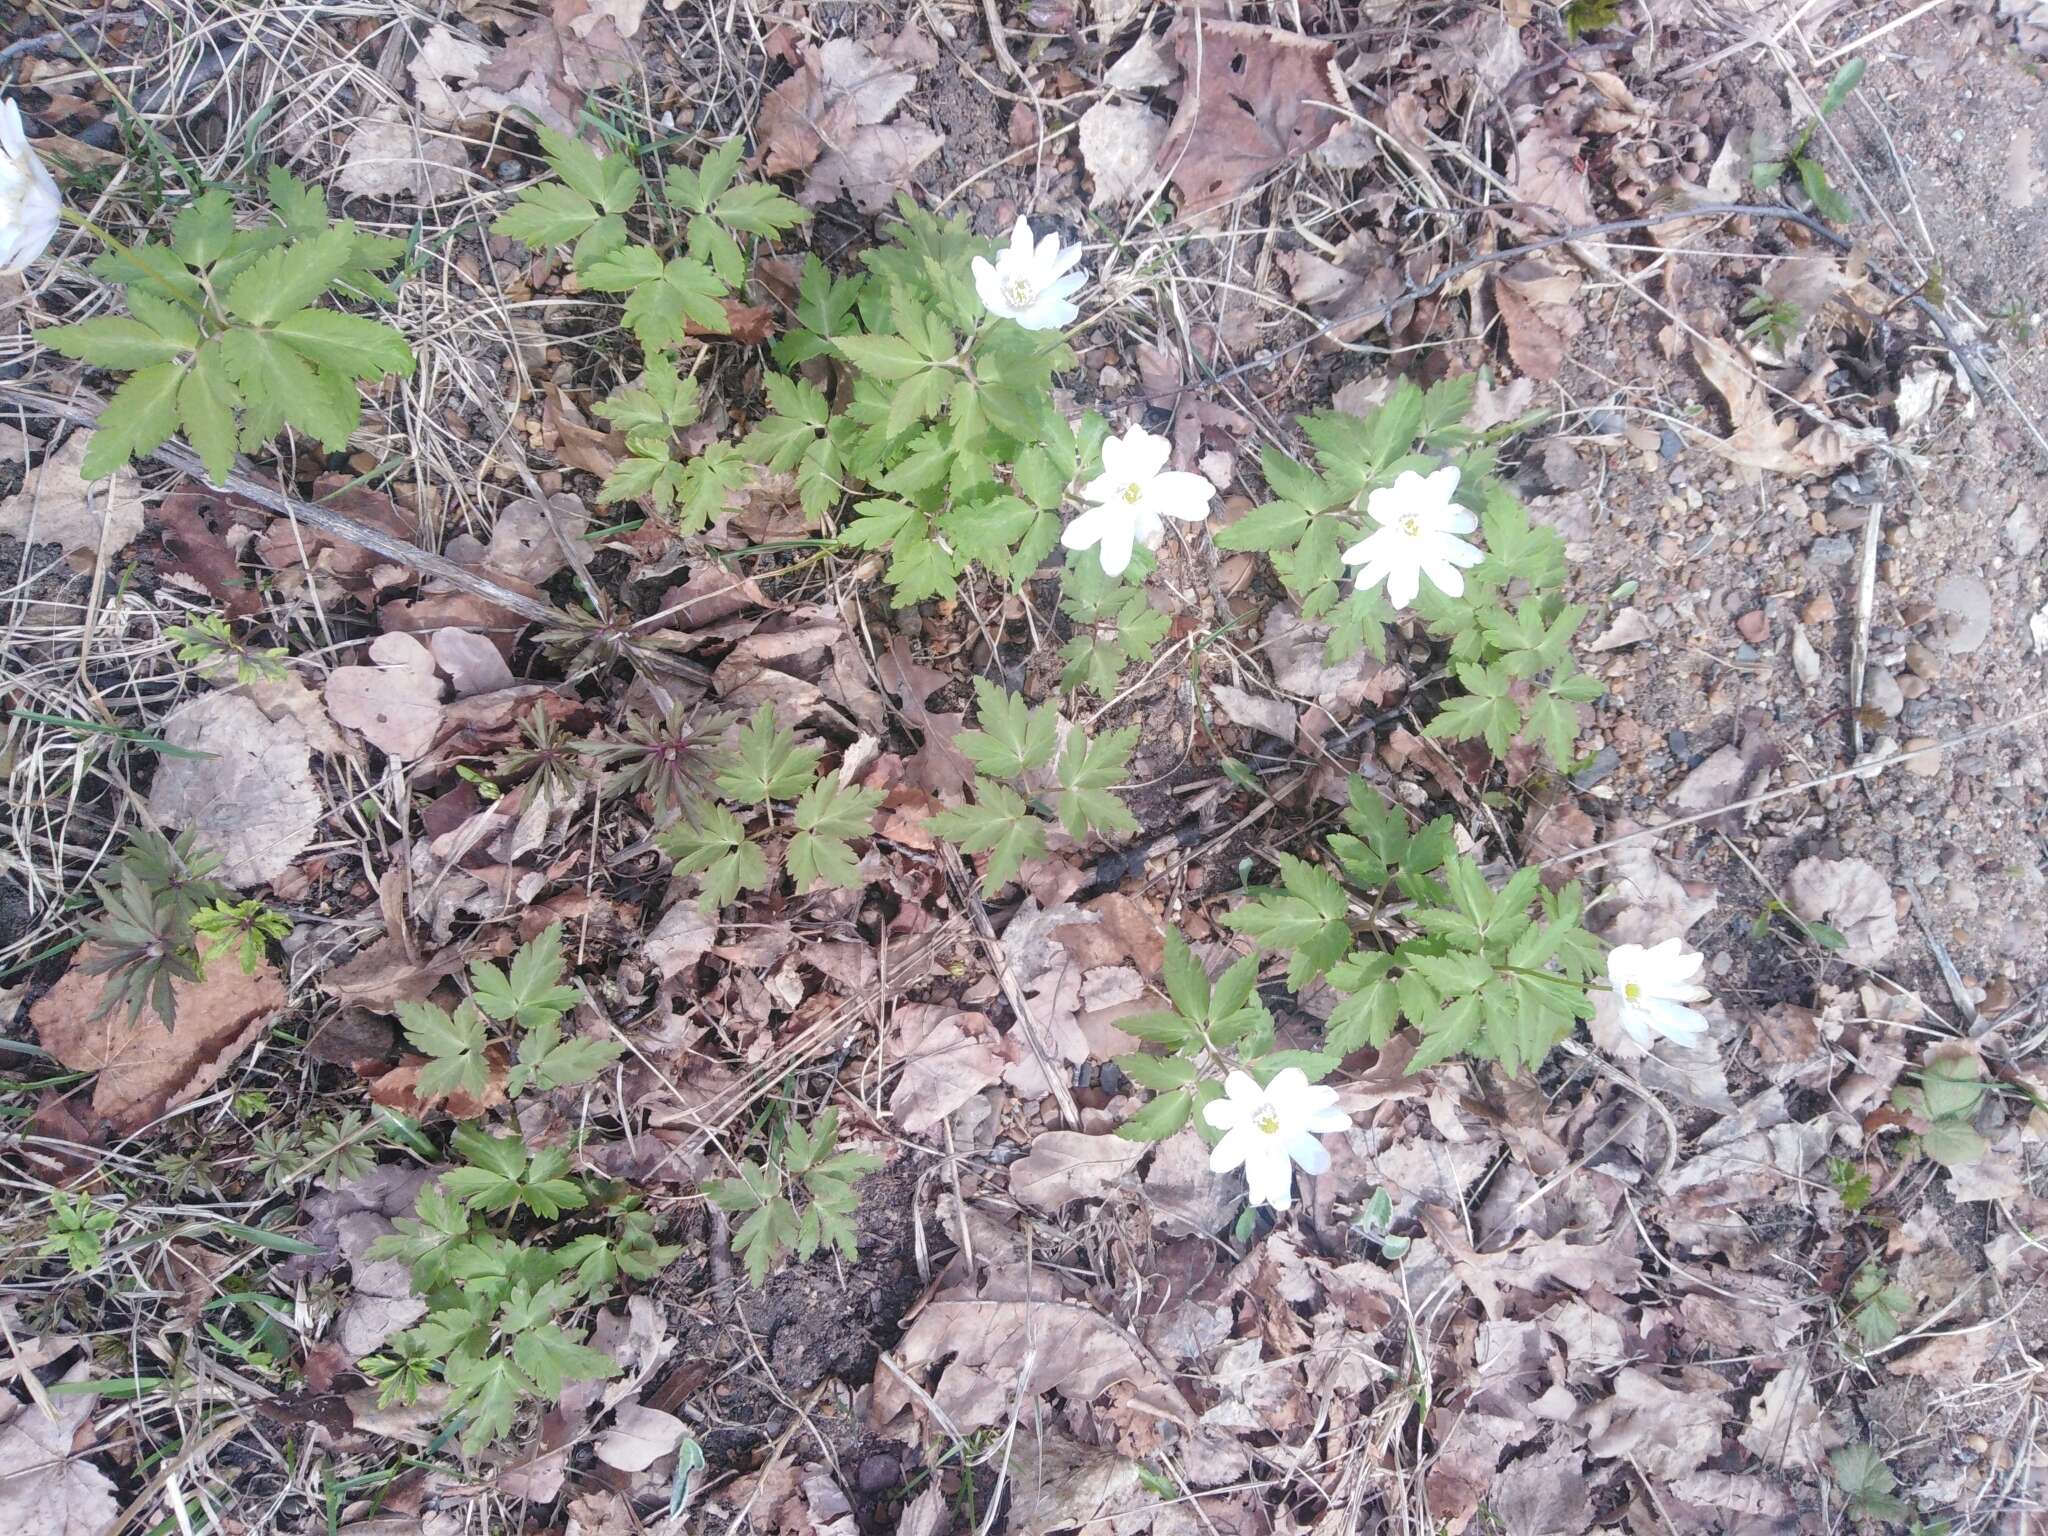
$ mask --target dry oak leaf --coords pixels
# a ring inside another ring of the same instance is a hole
[[[882,213],[908,184],[913,171],[942,147],[943,136],[920,123],[908,120],[862,128],[841,147],[830,152],[815,164],[805,187],[798,193],[798,201],[809,208],[821,207],[844,193],[863,214]]]
[[[1589,177],[1581,159],[1582,141],[1547,122],[1537,122],[1516,145],[1510,184],[1514,199],[1530,209],[1544,213],[1551,232],[1579,228],[1596,222],[1590,195]]]
[[[436,673],[433,653],[410,634],[393,632],[379,636],[368,646],[372,665],[336,667],[327,680],[324,694],[329,711],[339,725],[359,731],[370,743],[393,758],[408,762],[429,751],[442,724],[441,682]]]
[[[1165,122],[1141,103],[1103,101],[1090,108],[1079,120],[1078,139],[1082,159],[1095,184],[1089,207],[1143,200],[1159,183],[1154,161],[1168,134]]]
[[[891,1053],[905,1065],[890,1100],[890,1112],[902,1133],[915,1136],[931,1129],[1001,1077],[1007,1062],[995,1048],[989,1020],[980,1013],[947,1013],[934,1009],[922,1014],[907,1008],[897,1010],[898,1030]]]
[[[1694,338],[1693,358],[1710,385],[1722,396],[1730,416],[1731,432],[1726,440],[1705,436],[1703,444],[1738,467],[1753,471],[1768,471],[1796,478],[1812,478],[1839,470],[1867,451],[1886,442],[1886,434],[1879,428],[1853,428],[1827,421],[1800,439],[1794,422],[1775,418],[1765,385],[1735,349],[1725,340]]]
[[[74,1453],[81,1431],[98,1403],[95,1393],[51,1397],[49,1417],[39,1404],[6,1397],[0,1403],[13,1411],[0,1425],[0,1527],[29,1536],[105,1536],[114,1530],[120,1510],[114,1483],[92,1462]],[[89,1361],[81,1360],[65,1375],[66,1384],[84,1380],[90,1373]]]
[[[170,745],[211,755],[201,758],[164,756],[158,767],[147,805],[152,815],[168,827],[193,830],[201,843],[221,856],[218,879],[241,889],[275,879],[289,868],[312,840],[323,811],[323,800],[310,771],[310,746],[305,729],[291,716],[270,720],[254,701],[238,694],[213,693],[183,704],[164,721],[159,732]]]
[[[686,1433],[686,1426],[672,1414],[646,1407],[637,1402],[622,1403],[617,1409],[612,1426],[598,1438],[595,1449],[597,1459],[618,1470],[631,1473],[644,1471],[676,1448]]]
[[[1179,107],[1155,164],[1180,188],[1183,214],[1200,213],[1231,201],[1301,156],[1323,144],[1348,109],[1348,92],[1335,67],[1336,40],[1309,38],[1261,25],[1184,16],[1166,34],[1185,73]]]
[[[1815,1468],[1828,1448],[1839,1441],[1826,1424],[1814,1389],[1811,1371],[1803,1362],[1775,1373],[1750,1405],[1748,1425],[1739,1437],[1742,1446],[1771,1467]]]
[[[967,1300],[934,1301],[920,1312],[895,1352],[906,1373],[915,1376],[938,1362],[949,1360],[932,1396],[949,1423],[962,1431],[1008,1421],[1015,1397],[1033,1398],[1055,1390],[1074,1403],[1087,1403],[1115,1385],[1133,1385],[1161,1417],[1184,1418],[1185,1406],[1139,1347],[1113,1323],[1086,1305],[1056,1300]],[[884,1422],[912,1400],[893,1372],[878,1377],[874,1387],[878,1417]]]
[[[1674,1389],[1645,1371],[1629,1367],[1616,1374],[1613,1397],[1583,1408],[1576,1417],[1587,1433],[1587,1453],[1596,1458],[1628,1459],[1647,1477],[1664,1480],[1692,1473],[1722,1450],[1722,1426],[1731,1416],[1731,1409],[1720,1393],[1721,1382],[1705,1370],[1689,1373],[1683,1389]]]
[[[461,194],[469,175],[469,157],[459,141],[445,133],[422,129],[402,119],[396,109],[387,108],[376,116],[360,121],[349,134],[336,183],[344,192],[389,199],[407,197],[432,205]]]
[[[79,475],[91,433],[77,430],[52,454],[27,473],[20,490],[0,503],[0,531],[32,544],[57,544],[68,554],[104,561],[125,547],[144,531],[140,483],[132,467],[124,466],[110,478],[87,483]]]
[[[98,1073],[91,1106],[122,1135],[131,1134],[206,1091],[262,1035],[287,998],[275,967],[266,959],[252,977],[226,955],[207,965],[202,982],[175,981],[176,1027],[168,1030],[153,1008],[146,1008],[132,1020],[122,1007],[95,1019],[103,981],[74,964],[29,1012],[41,1046],[69,1069]]]
[[[1048,1131],[1034,1138],[1028,1155],[1010,1167],[1010,1193],[1022,1203],[1045,1213],[1055,1213],[1070,1201],[1099,1198],[1126,1179],[1150,1148],[1148,1144],[1114,1135],[1096,1135],[1067,1131]]]
[[[1786,885],[1786,898],[1795,915],[1808,922],[1826,922],[1841,932],[1847,942],[1840,954],[1855,965],[1876,965],[1888,955],[1898,941],[1900,929],[1890,883],[1874,866],[1860,859],[1830,860],[1811,856],[1794,867]]]

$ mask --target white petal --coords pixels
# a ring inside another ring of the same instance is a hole
[[[1459,469],[1454,465],[1447,465],[1424,477],[1418,476],[1419,490],[1425,490],[1429,501],[1438,506],[1446,506],[1452,501],[1458,486],[1460,475]]]
[[[1212,1173],[1223,1174],[1228,1173],[1245,1164],[1248,1155],[1258,1145],[1258,1134],[1246,1128],[1240,1127],[1229,1130],[1211,1152],[1209,1165]],[[1217,1107],[1213,1104],[1207,1108]]]
[[[1088,273],[1077,271],[1063,271],[1063,274],[1046,285],[1043,291],[1054,297],[1065,299],[1080,291],[1086,284]],[[1078,257],[1078,252],[1074,253]]]
[[[1000,279],[996,269],[983,257],[975,256],[971,265],[977,293],[986,308],[993,314],[1007,317],[1013,311],[1003,294]]]
[[[1283,1115],[1289,1115],[1310,1087],[1304,1072],[1299,1067],[1287,1067],[1278,1072],[1269,1082],[1265,1091],[1267,1100],[1280,1110]]]
[[[1481,522],[1476,515],[1462,506],[1453,505],[1442,512],[1436,523],[1440,530],[1455,534],[1465,534],[1475,531]]]
[[[1419,578],[1417,566],[1411,561],[1402,563],[1390,569],[1387,578],[1388,600],[1396,610],[1407,608],[1414,602],[1419,590]]]
[[[1287,1209],[1292,1202],[1293,1165],[1283,1149],[1275,1144],[1272,1138],[1262,1138],[1262,1146],[1245,1160],[1244,1164],[1249,1198],[1253,1204],[1265,1205],[1278,1209]]]
[[[1139,429],[1133,428],[1120,437],[1116,436],[1107,437],[1103,442],[1101,452],[1103,474],[1097,481],[1091,482],[1091,492],[1096,485],[1105,487],[1104,498],[1113,493],[1106,488],[1112,484],[1120,487],[1138,477],[1133,467],[1131,438]]]
[[[1451,536],[1441,536],[1435,541],[1438,557],[1455,566],[1468,567],[1479,564],[1486,558],[1484,551],[1466,541]]]
[[[1352,1120],[1349,1113],[1333,1105],[1314,1110],[1306,1120],[1305,1127],[1308,1131],[1321,1135],[1345,1132],[1351,1128]]]
[[[23,157],[27,152],[27,140],[17,102],[11,98],[0,100],[0,151],[11,157]]]
[[[1421,569],[1438,589],[1446,595],[1453,598],[1461,597],[1466,589],[1463,577],[1456,567],[1436,557],[1434,551],[1422,562]]]
[[[1027,267],[1034,248],[1035,239],[1027,218],[1020,216],[1013,228],[1010,240],[1009,250],[1019,262]]]
[[[1622,1000],[1617,1010],[1617,1021],[1628,1036],[1639,1046],[1648,1049],[1654,1044],[1654,1035],[1647,1021],[1644,1011],[1639,1005]]]
[[[1209,516],[1216,488],[1205,476],[1181,471],[1170,471],[1157,476],[1147,489],[1146,506],[1158,513],[1185,521],[1203,521]]]
[[[1315,1137],[1304,1130],[1287,1139],[1286,1148],[1291,1159],[1309,1174],[1319,1174],[1327,1172],[1332,1164],[1329,1152]]]
[[[1130,478],[1143,482],[1151,480],[1163,470],[1171,455],[1172,445],[1167,438],[1134,426],[1125,435],[1126,460]]]
[[[1105,527],[1098,546],[1100,562],[1106,575],[1120,576],[1129,567],[1135,543],[1134,519],[1127,515],[1112,518]],[[1113,512],[1113,508],[1105,508],[1104,512]]]
[[[1070,303],[1041,294],[1034,302],[1011,316],[1023,329],[1034,331],[1052,331],[1062,329],[1079,315],[1077,308]]]
[[[1242,1070],[1234,1069],[1227,1074],[1224,1085],[1226,1095],[1247,1113],[1265,1102],[1265,1096],[1255,1079]]]
[[[1077,550],[1092,547],[1100,543],[1109,525],[1118,519],[1116,508],[1108,506],[1097,506],[1083,512],[1062,530],[1061,543],[1066,549]]]
[[[1709,1021],[1697,1011],[1663,999],[1651,999],[1645,1009],[1651,1027],[1680,1045],[1691,1048],[1699,1045],[1709,1031]]]

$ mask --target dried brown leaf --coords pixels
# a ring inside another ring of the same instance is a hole
[[[325,805],[311,773],[309,743],[304,728],[289,716],[272,721],[249,697],[217,692],[189,701],[163,720],[159,734],[173,746],[212,755],[205,758],[165,756],[159,764],[148,801],[150,813],[166,826],[196,831],[200,842],[221,855],[220,880],[244,889],[279,877],[311,842]]]
[[[91,432],[78,430],[27,474],[18,492],[0,502],[0,531],[32,544],[54,544],[88,562],[109,560],[143,532],[143,508],[140,482],[132,467],[123,467],[110,478],[88,483],[80,475]]]
[[[175,981],[176,1027],[168,1030],[153,1009],[145,1008],[132,1022],[125,1007],[94,1019],[104,980],[73,965],[29,1012],[42,1047],[68,1068],[100,1074],[93,1091],[92,1108],[121,1134],[131,1134],[206,1091],[262,1035],[287,997],[275,967],[266,959],[252,977],[224,955],[207,965],[202,982]]]
[[[1323,143],[1348,109],[1348,92],[1335,68],[1336,40],[1310,38],[1253,23],[1211,20],[1192,13],[1176,21],[1166,35],[1185,74],[1179,106],[1156,163],[1180,188],[1182,214],[1200,213],[1230,201]]]

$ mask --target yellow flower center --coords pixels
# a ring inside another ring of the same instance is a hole
[[[1623,992],[1625,999],[1631,1002],[1640,1001],[1642,994],[1642,986],[1636,982],[1629,982],[1624,985]]]
[[[1280,1128],[1280,1118],[1271,1105],[1267,1104],[1259,1107],[1252,1117],[1252,1124],[1259,1131],[1268,1136],[1277,1134]]]
[[[1027,306],[1035,300],[1037,293],[1035,285],[1027,279],[1013,279],[1006,283],[1003,290],[1006,297],[1013,306],[1022,307]]]
[[[1419,517],[1411,513],[1400,517],[1398,521],[1398,527],[1403,534],[1410,538],[1419,538],[1422,534],[1422,529]]]
[[[1120,493],[1120,497],[1126,504],[1134,506],[1140,502],[1144,494],[1143,487],[1136,481],[1125,484]]]

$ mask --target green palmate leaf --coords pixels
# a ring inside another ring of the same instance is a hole
[[[320,234],[267,251],[241,271],[224,296],[228,311],[251,325],[270,325],[309,306],[330,288],[354,258],[356,234],[351,223],[337,223]]]
[[[547,181],[523,189],[518,200],[492,223],[492,233],[538,248],[567,244],[583,236],[601,221],[602,214],[590,199],[559,182]]]
[[[1155,1092],[1164,1092],[1188,1086],[1194,1080],[1197,1070],[1196,1064],[1183,1058],[1142,1055],[1128,1055],[1115,1058],[1116,1064],[1125,1076],[1142,1087]]]
[[[223,362],[245,405],[243,443],[266,440],[286,423],[309,433],[331,452],[344,448],[359,419],[360,402],[348,378],[316,368],[271,333],[240,329],[227,332],[221,340]]]
[[[396,1007],[409,1044],[431,1060],[421,1069],[417,1092],[426,1103],[460,1092],[475,1100],[481,1098],[488,1084],[487,1035],[482,1016],[466,1001],[451,1014],[438,1007],[427,1003],[401,1001]]]
[[[1985,1093],[1981,1063],[1965,1050],[1932,1057],[1921,1071],[1919,1082],[1928,1114],[1933,1119],[1966,1119],[1974,1115]]]
[[[804,790],[793,817],[797,828],[785,854],[786,869],[801,891],[817,881],[849,889],[859,884],[855,861],[847,841],[871,833],[873,816],[884,796],[881,790],[843,786],[835,779],[825,777]]]
[[[597,292],[630,292],[662,280],[665,262],[659,252],[646,245],[630,244],[605,253],[591,262],[580,275],[585,287]]]
[[[866,375],[888,382],[905,381],[928,371],[932,365],[932,357],[904,338],[891,336],[846,336],[835,339],[836,349]]]
[[[1264,948],[1293,952],[1288,974],[1289,985],[1297,990],[1338,961],[1350,949],[1351,933],[1347,919],[1348,899],[1341,886],[1326,872],[1284,853],[1277,857],[1285,893],[1264,888],[1249,902],[1221,918],[1226,926],[1255,938]]]
[[[677,873],[702,874],[700,904],[709,911],[733,902],[741,889],[764,890],[769,878],[765,857],[758,845],[750,840],[741,820],[723,805],[707,802],[697,806],[692,816],[658,834],[658,846],[674,861]]]
[[[572,1382],[610,1379],[620,1373],[621,1366],[606,1354],[574,1341],[558,1324],[546,1323],[519,1334],[514,1345],[514,1360],[532,1381],[536,1390],[550,1399],[559,1399],[565,1385]]]
[[[1033,709],[1021,696],[998,688],[982,677],[973,679],[980,729],[960,732],[953,744],[984,775],[999,779],[1014,779],[1051,761],[1057,744],[1058,714],[1049,702]]]
[[[392,374],[410,378],[415,368],[414,355],[402,336],[388,325],[370,319],[323,310],[305,309],[285,317],[272,328],[272,333],[309,360],[356,379],[377,379]]]
[[[146,454],[158,447],[176,431],[179,420],[178,399],[186,369],[175,363],[163,363],[134,372],[120,387],[102,410],[98,428],[89,441],[79,472],[88,481],[110,474],[134,457]]]
[[[928,829],[954,842],[969,853],[988,853],[981,884],[985,894],[992,895],[1016,875],[1025,859],[1043,856],[1046,850],[1045,824],[1030,812],[1023,799],[1007,787],[986,779],[976,780],[974,804],[946,810],[927,819]]]
[[[611,215],[629,211],[640,196],[642,181],[630,157],[616,152],[601,158],[586,145],[543,124],[535,127],[549,165],[569,188]]]
[[[550,925],[516,952],[509,973],[486,961],[472,962],[471,979],[477,1005],[492,1018],[517,1022],[522,1028],[529,1029],[557,1020],[580,1000],[582,994],[576,986],[561,984],[563,961],[561,949],[562,925],[558,922]]]
[[[196,342],[196,333],[192,341],[171,338],[136,319],[106,316],[68,325],[36,329],[34,339],[63,355],[101,367],[135,369],[180,359]]]
[[[1920,1137],[1921,1148],[1930,1159],[1951,1170],[1957,1169],[1980,1160],[1988,1150],[1988,1143],[1964,1120],[1935,1120]]]
[[[1422,1022],[1423,1038],[1404,1071],[1412,1074],[1469,1050],[1478,1038],[1483,1024],[1481,1000],[1474,995],[1459,999],[1443,1010],[1426,1014]]]
[[[519,1058],[508,1074],[507,1092],[516,1098],[530,1086],[548,1090],[575,1085],[592,1080],[623,1053],[619,1042],[585,1038],[563,1041],[558,1022],[551,1016],[527,1032],[520,1044]]]
[[[1511,680],[1504,671],[1460,663],[1454,670],[1467,693],[1447,698],[1442,709],[1426,728],[1426,735],[1460,740],[1482,738],[1495,757],[1505,757],[1522,722],[1520,713],[1509,691]]]
[[[195,268],[209,267],[227,253],[237,233],[232,199],[224,189],[210,188],[177,214],[172,223],[172,249],[189,265]],[[324,204],[321,211],[324,220]]]
[[[1857,1516],[1894,1523],[1905,1518],[1909,1507],[1895,1496],[1896,1476],[1874,1448],[1864,1443],[1837,1447],[1830,1452],[1830,1464],[1836,1480]]]
[[[1134,833],[1139,826],[1127,807],[1109,790],[1126,775],[1129,756],[1138,739],[1139,728],[1133,724],[1090,741],[1077,730],[1070,732],[1059,762],[1058,813],[1062,824],[1076,839],[1085,837],[1089,830]]]
[[[814,781],[821,748],[800,746],[794,733],[777,726],[772,707],[764,702],[739,734],[738,745],[733,761],[720,774],[717,781],[720,791],[730,798],[754,806],[797,797]]]
[[[180,428],[203,462],[208,479],[216,486],[224,485],[233,469],[236,434],[235,414],[241,399],[228,379],[219,343],[210,341],[197,352],[178,387],[177,408]]]
[[[1117,1128],[1116,1134],[1124,1139],[1147,1142],[1163,1140],[1172,1135],[1188,1123],[1194,1108],[1194,1096],[1187,1088],[1178,1088],[1155,1097]]]
[[[794,1247],[803,1233],[794,1207],[787,1198],[777,1195],[754,1209],[733,1233],[733,1247],[743,1260],[751,1283],[759,1288],[776,1259]]]
[[[444,1410],[449,1417],[467,1413],[462,1443],[465,1450],[474,1453],[510,1433],[520,1400],[534,1392],[533,1384],[508,1355],[500,1354],[482,1358],[468,1354],[457,1354],[448,1360],[444,1374],[452,1391]]]

